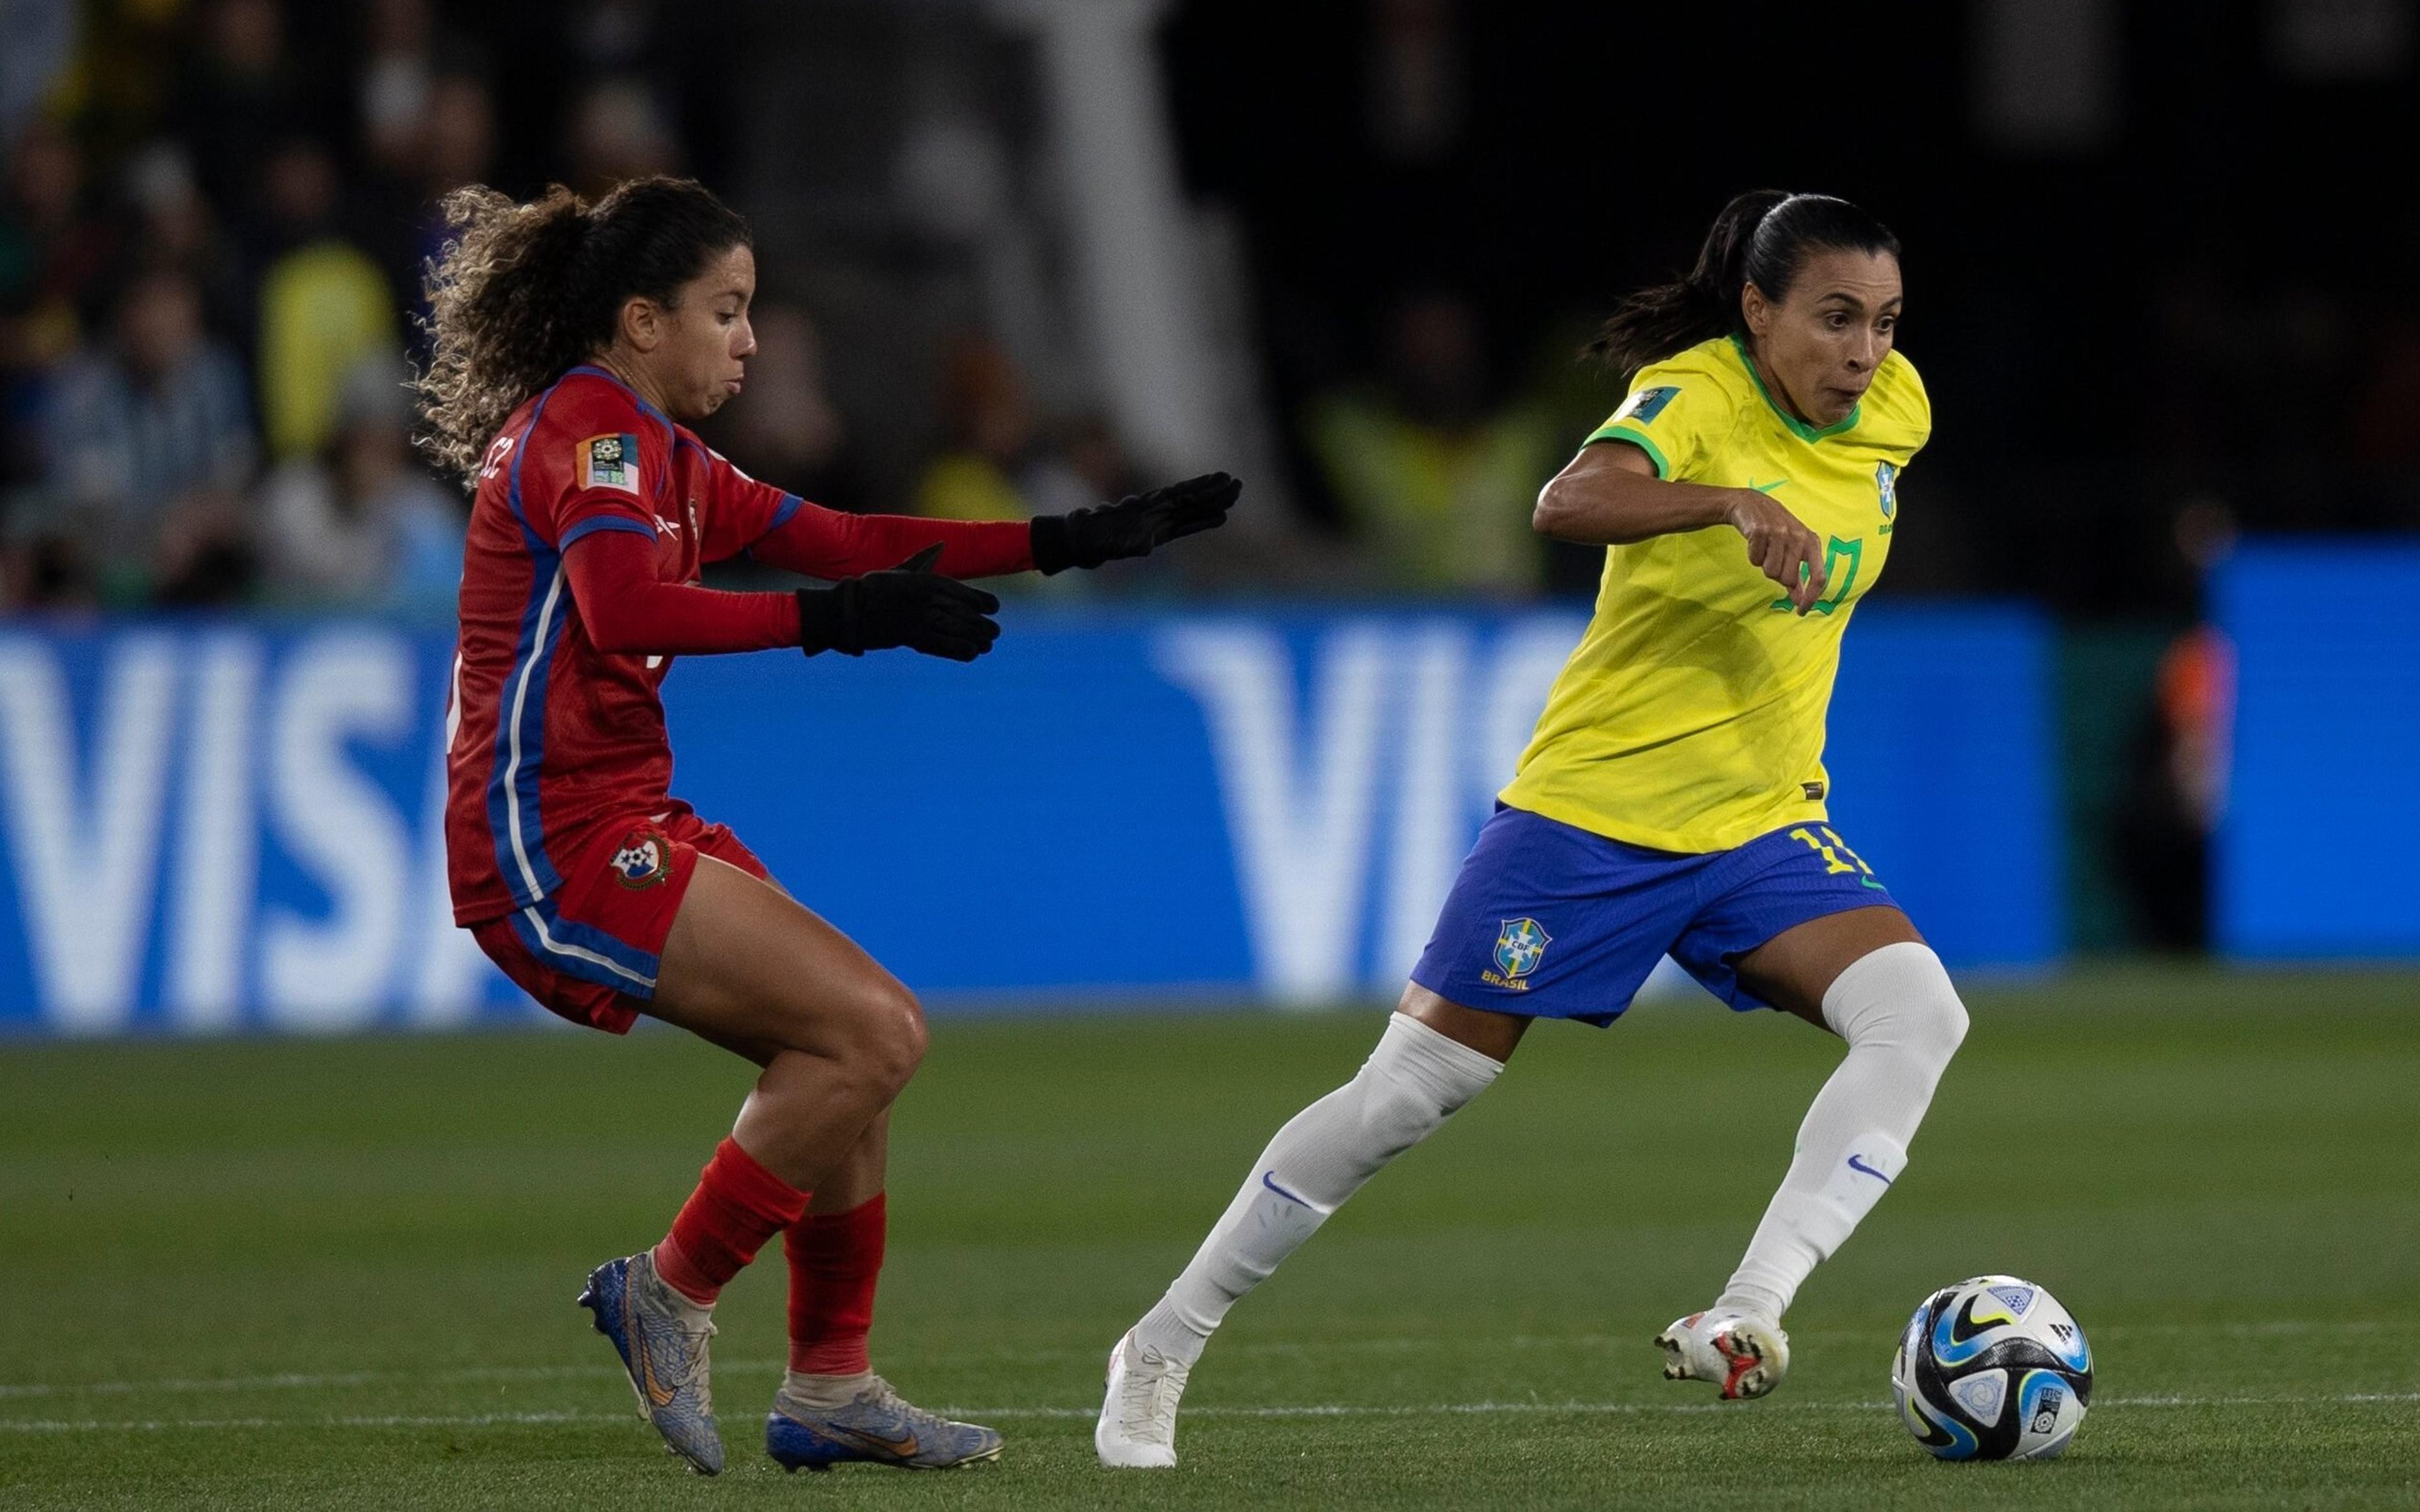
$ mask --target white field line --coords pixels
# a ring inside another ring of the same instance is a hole
[[[1754,1409],[1713,1403],[1484,1402],[1398,1405],[1323,1404],[1264,1406],[1200,1406],[1185,1410],[1187,1417],[1262,1420],[1305,1418],[1396,1418],[1472,1415],[1671,1415],[1728,1412],[1882,1412],[1891,1406],[1882,1401],[1768,1403]],[[230,1418],[173,1420],[0,1420],[0,1433],[50,1434],[106,1431],[137,1432],[319,1428],[406,1429],[623,1423],[633,1414],[560,1412],[435,1415],[369,1415],[308,1418]],[[2420,1403],[2420,1392],[2348,1394],[2323,1396],[2153,1396],[2107,1399],[2095,1409],[2366,1405]],[[944,1408],[946,1413],[972,1419],[1094,1419],[1097,1407],[1044,1407]]]
[[[0,1401],[59,1396],[304,1390],[621,1378],[619,1367],[599,1364],[530,1366],[479,1366],[425,1371],[361,1371],[213,1378],[0,1383]],[[2114,1325],[2091,1331],[2095,1339],[2192,1335],[2237,1339],[2420,1329],[2420,1319],[2288,1320],[2246,1323]],[[1382,1353],[1470,1348],[1470,1342],[1423,1335],[1311,1341],[1249,1340],[1220,1347],[1220,1356],[1312,1356],[1338,1353]],[[965,1351],[895,1350],[892,1357],[919,1363],[1036,1364],[1105,1358],[1106,1349],[1004,1348]],[[1602,1334],[1505,1335],[1481,1341],[1489,1347],[1509,1350],[1644,1347],[1644,1338]],[[1872,1330],[1807,1330],[1792,1334],[1794,1340],[1869,1341],[1878,1335]],[[786,1361],[739,1359],[721,1362],[725,1369],[747,1371],[780,1369]]]
[[[624,1373],[616,1366],[596,1365],[515,1367],[471,1367],[427,1371],[360,1371],[320,1374],[287,1373],[268,1376],[0,1384],[0,1400],[96,1395],[223,1393],[285,1390],[325,1390],[417,1383],[442,1384],[563,1379],[617,1379]],[[739,1361],[731,1368],[757,1368],[766,1362]]]

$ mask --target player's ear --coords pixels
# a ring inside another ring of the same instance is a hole
[[[662,311],[656,301],[644,296],[634,296],[623,303],[619,324],[622,336],[638,352],[651,352],[659,342],[662,334]]]
[[[1751,280],[1744,285],[1742,292],[1742,313],[1749,333],[1761,339],[1767,334],[1773,319],[1773,307],[1761,289]]]

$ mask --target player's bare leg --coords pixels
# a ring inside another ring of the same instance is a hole
[[[1110,1351],[1103,1409],[1096,1425],[1095,1448],[1103,1465],[1118,1468],[1172,1467],[1175,1415],[1190,1368],[1233,1304],[1262,1281],[1381,1167],[1425,1137],[1494,1080],[1529,1026],[1528,1017],[1471,1010],[1411,983],[1375,1049],[1353,1080],[1309,1106],[1278,1133],[1193,1258],[1164,1297]]]
[[[1725,1398],[1751,1398],[1771,1392],[1788,1372],[1789,1346],[1779,1319],[1807,1274],[1841,1244],[1905,1166],[1906,1149],[1967,1026],[1964,1011],[1937,959],[1899,908],[1881,906],[1841,912],[1796,926],[1743,957],[1736,966],[1741,982],[1756,996],[1843,1037],[1850,1051],[1808,1109],[1790,1169],[1726,1290],[1713,1307],[1683,1317],[1658,1335],[1668,1379],[1712,1380]]]
[[[652,1014],[741,1054],[764,1068],[732,1131],[734,1139],[770,1172],[801,1193],[811,1191],[847,1158],[860,1137],[910,1080],[925,1051],[926,1032],[920,1004],[908,990],[847,937],[773,887],[717,859],[701,856],[663,950]]]
[[[712,1412],[707,1345],[718,1290],[776,1233],[803,1220],[814,1187],[837,1180],[834,1202],[869,1184],[878,1193],[888,1140],[882,1115],[920,1064],[926,1041],[922,1011],[912,994],[851,941],[778,889],[712,857],[701,856],[662,953],[651,1013],[741,1055],[763,1068],[756,1086],[665,1240],[653,1250],[599,1267],[583,1300],[623,1355],[644,1412],[674,1450],[706,1473],[721,1470],[723,1453]]]

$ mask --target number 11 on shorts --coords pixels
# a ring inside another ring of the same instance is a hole
[[[1830,826],[1819,826],[1822,838],[1805,825],[1789,832],[1790,838],[1801,841],[1821,856],[1826,864],[1827,874],[1859,874],[1863,886],[1879,890],[1884,887],[1870,869]]]

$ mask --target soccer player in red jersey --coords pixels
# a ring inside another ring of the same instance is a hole
[[[790,1369],[768,1422],[768,1453],[788,1469],[848,1460],[938,1468],[997,1457],[1000,1435],[907,1405],[871,1367],[865,1346],[884,1243],[888,1109],[921,1060],[927,1034],[916,996],[856,945],[781,890],[738,839],[668,794],[671,757],[659,689],[675,656],[793,648],[854,656],[893,646],[970,662],[993,644],[997,599],[956,579],[1100,564],[1222,523],[1241,484],[1212,473],[1103,506],[1026,522],[957,522],[836,514],[743,474],[685,429],[739,393],[754,344],[748,315],[756,277],[748,226],[696,182],[659,177],[625,183],[592,206],[562,188],[529,205],[480,187],[457,192],[444,207],[457,234],[429,275],[431,357],[418,382],[428,455],[473,486],[449,729],[446,833],[455,918],[514,980],[557,1014],[618,1034],[645,1012],[738,1054],[762,1068],[754,1088],[661,1242],[596,1269],[581,1300],[623,1357],[645,1414],[675,1452],[707,1474],[724,1464],[707,1385],[716,1294],[779,1231],[790,1260]],[[742,554],[831,584],[786,593],[728,593],[698,586],[701,565]]]

